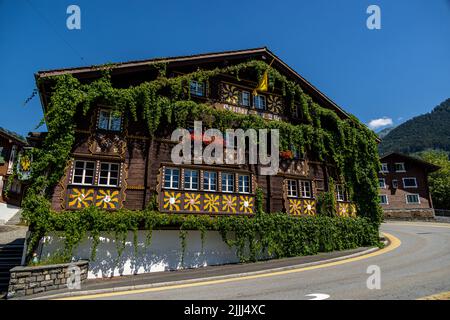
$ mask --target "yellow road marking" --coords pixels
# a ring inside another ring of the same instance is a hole
[[[418,300],[450,300],[450,291],[448,292],[444,292],[428,296],[417,299]]]
[[[106,293],[94,294],[62,298],[56,300],[77,300],[99,298],[111,297],[115,296],[136,294],[152,292],[171,290],[210,285],[221,284],[231,282],[242,281],[277,276],[295,273],[312,270],[335,266],[370,258],[393,251],[401,245],[401,241],[393,235],[386,233],[382,233],[390,240],[390,245],[377,251],[360,256],[338,261],[326,263],[323,264],[300,268],[253,275],[214,280],[197,282],[185,284],[166,286],[140,289],[121,291]]]

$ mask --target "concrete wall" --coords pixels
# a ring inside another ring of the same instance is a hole
[[[101,241],[98,246],[96,260],[89,262],[88,278],[96,278],[136,274],[181,269],[181,254],[182,250],[179,230],[154,230],[152,234],[151,246],[145,247],[146,231],[138,231],[138,251],[136,255],[133,243],[133,232],[129,232],[124,250],[119,259],[118,256],[115,237],[114,233],[101,233]],[[234,249],[230,249],[223,241],[219,233],[215,231],[207,231],[202,252],[201,235],[199,231],[189,231],[187,235],[187,244],[184,259],[184,268],[195,268],[205,266],[240,262]],[[63,240],[54,233],[46,237],[42,244],[41,259],[44,259],[63,247]],[[89,260],[92,246],[92,239],[88,237],[74,251],[74,259]]]

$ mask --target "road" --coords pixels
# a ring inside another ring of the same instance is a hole
[[[392,235],[401,241],[400,245],[393,250],[381,254],[343,263],[320,268],[301,270],[289,273],[268,275],[252,278],[237,278],[228,282],[199,285],[175,286],[149,290],[134,291],[83,297],[91,299],[269,299],[293,299],[306,300],[312,298],[306,295],[320,293],[331,299],[415,299],[450,290],[450,225],[424,222],[390,222],[382,225],[381,230]],[[372,275],[367,273],[368,266],[378,266],[380,271],[380,289],[367,289],[367,279]]]

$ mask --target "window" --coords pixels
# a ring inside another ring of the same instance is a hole
[[[394,179],[393,181],[392,179],[392,187],[393,189],[397,189],[398,187],[398,180]]]
[[[239,104],[243,106],[249,107],[250,105],[250,92],[246,91],[240,91],[239,94]]]
[[[250,179],[249,175],[239,175],[239,181],[238,179],[239,187],[239,193],[250,193]]]
[[[418,194],[409,194],[407,195],[406,196],[406,203],[409,204],[420,204],[420,199]]]
[[[216,191],[217,189],[217,173],[215,172],[205,171],[203,175],[203,189],[206,191]]]
[[[389,172],[388,165],[387,163],[381,163],[381,172],[383,173],[387,173]]]
[[[405,168],[404,163],[395,163],[395,171],[398,172],[405,172]]]
[[[17,151],[17,146],[15,145],[13,145],[11,150],[10,157],[7,170],[7,174],[12,174],[14,170],[13,167],[16,159]]]
[[[254,96],[253,97],[253,106],[257,109],[261,110],[265,110],[266,108],[266,97],[262,95],[256,95]]]
[[[337,201],[342,201],[340,202],[346,201],[346,195],[345,190],[343,185],[336,185],[336,193]]]
[[[380,178],[378,179],[379,181],[379,188],[385,189],[386,187],[385,179],[384,178]]]
[[[190,83],[190,93],[197,96],[201,96],[201,97],[205,96],[205,84],[202,82],[197,82],[199,81],[192,80]]]
[[[222,173],[222,192],[234,192],[234,174],[230,173]]]
[[[184,189],[187,190],[197,190],[198,188],[198,171],[194,170],[185,169],[184,172]]]
[[[416,178],[412,177],[414,178],[403,178],[403,184],[404,188],[416,188],[418,187],[417,183]]]
[[[73,177],[72,182],[73,184],[92,185],[94,180],[95,162],[89,161],[82,161],[76,160],[75,163]]]
[[[179,186],[179,169],[171,168],[165,168],[164,177],[164,187],[166,188],[173,189],[177,189]]]
[[[99,180],[98,184],[104,186],[118,186],[119,172],[119,164],[115,163],[101,163],[100,166],[100,173]]]
[[[120,131],[121,129],[121,113],[117,111],[109,110],[100,110],[98,125],[99,130],[100,129],[112,131]]]
[[[306,180],[301,180],[299,181],[300,187],[300,193],[301,197],[306,198],[311,198],[311,182]]]
[[[287,180],[288,192],[288,197],[296,197],[298,196],[297,181],[295,180]]]
[[[385,205],[390,204],[388,203],[388,199],[387,195],[380,195],[379,194],[380,204]]]

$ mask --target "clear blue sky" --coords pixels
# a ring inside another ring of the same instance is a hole
[[[25,106],[22,105],[35,88],[34,73],[40,70],[179,55],[266,46],[338,104],[367,123],[371,120],[386,117],[391,118],[395,124],[425,112],[450,96],[450,0],[421,1],[417,0],[275,1],[205,1],[159,1],[11,0],[0,0],[0,125],[24,135],[33,130],[43,116],[38,96]],[[371,3],[381,7],[381,30],[369,30],[366,26],[366,9]],[[66,29],[67,8],[71,3],[81,7],[81,30]]]

